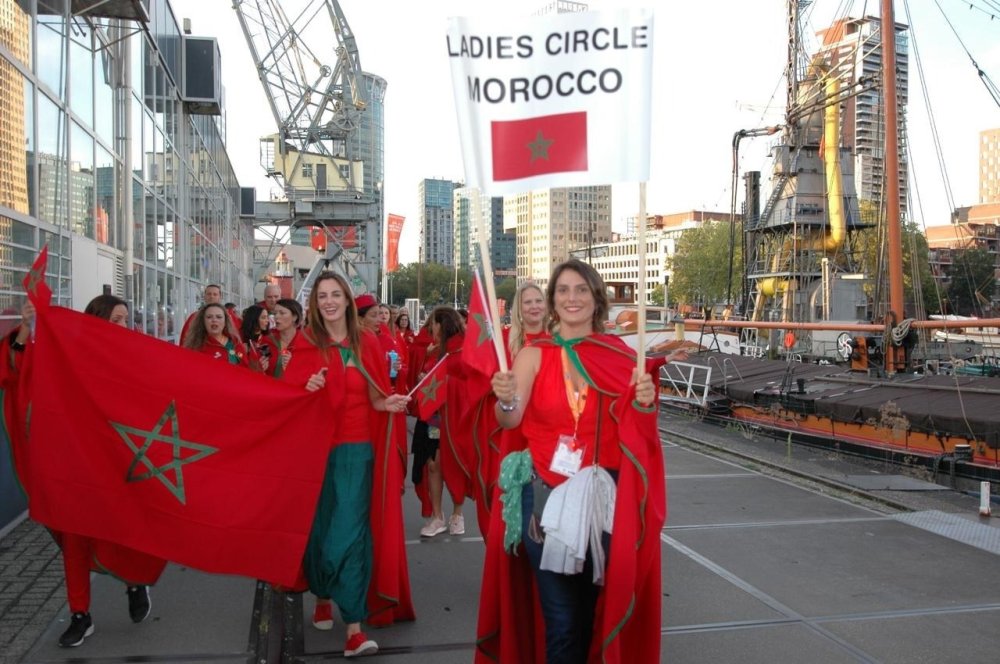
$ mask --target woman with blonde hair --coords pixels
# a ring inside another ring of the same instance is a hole
[[[547,312],[544,293],[539,285],[532,281],[526,281],[517,288],[511,308],[511,324],[508,331],[505,347],[508,348],[510,361],[517,355],[518,351],[534,339],[547,336],[546,326]]]

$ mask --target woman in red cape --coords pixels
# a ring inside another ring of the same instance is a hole
[[[526,450],[505,449],[498,489],[504,509],[493,509],[481,595],[476,660],[525,663],[549,661],[659,662],[660,634],[660,530],[667,514],[662,454],[656,425],[655,386],[648,372],[637,377],[634,353],[619,338],[601,334],[608,307],[603,283],[592,267],[575,259],[556,266],[546,296],[554,324],[554,338],[536,341],[516,356],[513,372],[494,376],[498,422],[505,427],[521,426]],[[592,549],[582,575],[538,570],[544,536],[531,501],[562,484],[573,470],[565,452],[578,450],[582,455],[576,463],[580,469],[598,466],[615,476],[616,494],[606,570],[602,587],[592,584]]]
[[[458,313],[452,307],[438,306],[429,317],[433,343],[424,359],[424,371],[429,373],[443,357],[447,378],[445,382],[446,397],[442,406],[427,422],[418,421],[414,429],[412,478],[422,505],[422,515],[431,517],[420,531],[421,537],[433,537],[447,530],[452,536],[465,534],[463,507],[466,497],[473,497],[473,475],[474,469],[471,437],[463,427],[463,417],[469,404],[466,381],[467,370],[460,357],[464,340],[462,323]],[[444,487],[448,490],[454,506],[452,516],[446,522],[442,510],[442,496]]]
[[[338,418],[338,429],[331,444],[330,460],[304,562],[309,587],[318,598],[312,622],[318,629],[332,629],[331,599],[336,600],[347,628],[346,656],[373,654],[379,646],[359,629],[362,619],[376,627],[415,618],[410,593],[403,532],[401,498],[403,477],[399,438],[406,435],[404,414],[407,396],[391,394],[379,343],[371,333],[361,331],[349,285],[341,275],[325,273],[319,276],[310,295],[308,330],[302,335],[306,343],[296,349],[280,378],[288,383],[305,385],[309,390],[324,389]],[[356,522],[357,511],[367,512],[367,522]],[[371,441],[354,441],[365,431]],[[367,459],[371,459],[370,477],[366,475]]]
[[[70,532],[49,531],[62,550],[68,603],[71,614],[70,624],[58,640],[61,647],[77,647],[95,631],[90,613],[91,593],[90,576],[92,572],[106,573],[125,582],[130,619],[136,623],[142,622],[150,613],[151,605],[148,586],[156,584],[166,565],[166,561],[116,543]],[[29,330],[35,308],[28,302],[23,310],[23,323],[4,339],[0,349],[3,367],[0,371],[0,384],[3,390],[4,413],[16,471],[19,478],[26,478],[29,459],[26,435],[30,404],[26,402],[25,380],[30,371]],[[89,302],[84,312],[119,325],[128,327],[129,313],[126,301],[111,295],[101,295]],[[22,482],[22,487],[30,500],[30,488]]]
[[[205,354],[212,358],[225,360],[230,364],[250,368],[250,359],[242,344],[238,331],[224,305],[212,303],[203,305],[196,314],[183,340],[182,346]]]

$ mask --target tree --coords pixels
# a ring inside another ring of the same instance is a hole
[[[941,304],[937,286],[930,267],[928,243],[918,224],[909,221],[901,229],[902,267],[906,316],[941,313]],[[887,300],[888,286],[885,265],[887,250],[883,233],[876,227],[855,231],[852,242],[859,264],[854,267],[867,276],[883,275],[880,283],[874,283],[867,289],[870,296],[878,296],[881,301]],[[917,292],[919,292],[922,312],[916,311]],[[862,200],[862,216],[865,217],[866,201]]]
[[[411,263],[402,266],[391,274],[392,284],[392,304],[401,304],[408,298],[417,298],[418,271],[420,272],[421,288],[420,297],[421,303],[429,308],[441,304],[453,305],[455,299],[456,273],[454,267],[433,263]],[[470,270],[459,269],[457,274],[458,300],[460,306],[467,304],[472,282]]]
[[[950,281],[947,288],[947,294],[952,313],[963,315],[981,315],[992,300],[996,285],[994,257],[986,250],[978,246],[953,253],[952,265],[946,270]]]
[[[731,259],[730,244],[730,229],[728,223],[710,222],[684,232],[677,242],[676,251],[669,261],[673,274],[669,286],[669,299],[674,304],[700,305],[722,303],[726,301],[729,282],[730,264],[732,260],[732,300],[738,299],[743,270],[741,245],[737,242]]]
[[[657,284],[652,290],[650,294],[650,300],[653,305],[658,306],[664,306],[664,288],[662,284]]]
[[[507,277],[496,283],[496,295],[498,299],[503,299],[510,305],[512,302],[516,291],[517,285],[516,279],[512,277]]]

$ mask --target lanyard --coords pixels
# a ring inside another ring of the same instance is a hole
[[[590,386],[585,383],[581,389],[577,390],[571,378],[567,348],[561,348],[561,355],[567,399],[574,419],[574,437],[578,429],[579,419],[585,409],[588,390]]]

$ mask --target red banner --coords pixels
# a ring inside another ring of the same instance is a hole
[[[401,234],[405,219],[402,215],[388,214],[387,225],[386,266],[386,272],[394,272],[399,268],[398,247]]]

